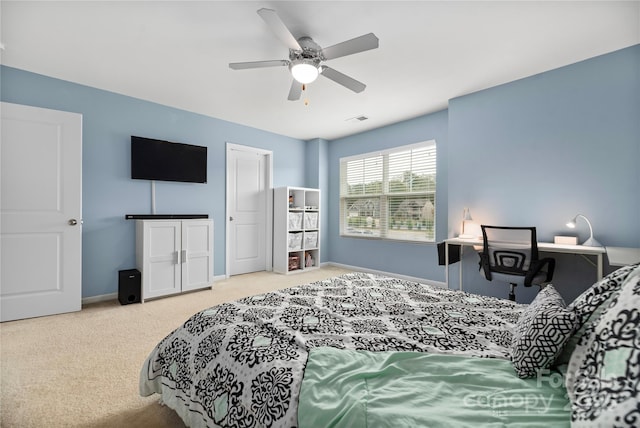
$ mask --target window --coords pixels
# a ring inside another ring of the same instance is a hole
[[[371,153],[340,159],[340,231],[342,236],[352,236],[399,240],[433,242],[435,238],[436,153],[436,144],[434,140],[426,142],[399,147],[381,152]]]

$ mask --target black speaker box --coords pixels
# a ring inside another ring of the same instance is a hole
[[[141,272],[136,269],[131,269],[129,270],[123,270],[119,271],[118,296],[118,300],[122,305],[141,302]]]

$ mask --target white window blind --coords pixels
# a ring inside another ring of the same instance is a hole
[[[370,153],[341,159],[340,179],[341,185],[340,199],[341,203],[340,224],[342,235],[417,241],[435,241],[436,151],[435,140],[374,153]]]

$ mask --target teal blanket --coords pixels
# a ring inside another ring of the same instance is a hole
[[[570,427],[570,406],[560,373],[549,373],[537,379],[521,379],[516,376],[510,362],[504,359],[484,358],[413,352],[376,352],[345,350],[325,347],[314,349],[310,352],[301,388],[298,410],[299,428],[312,427],[537,427]]]

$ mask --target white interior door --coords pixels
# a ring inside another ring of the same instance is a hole
[[[1,167],[1,230],[0,321],[6,321],[81,310],[81,239],[82,233],[81,200],[82,116],[78,114],[6,103],[0,105],[2,121],[0,149]]]
[[[271,267],[271,217],[269,213],[271,206],[271,200],[268,196],[271,186],[271,176],[270,170],[271,156],[270,152],[243,146],[228,144],[227,152],[227,274],[232,275],[266,270]]]

